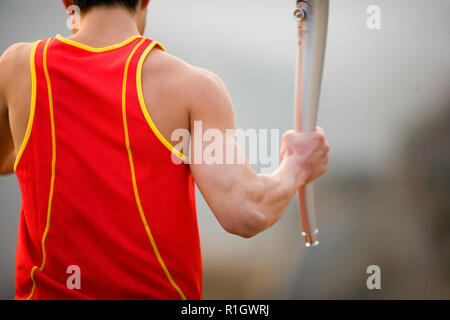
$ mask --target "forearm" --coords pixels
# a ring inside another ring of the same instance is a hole
[[[251,227],[250,234],[253,235],[257,234],[272,226],[282,217],[295,194],[299,186],[304,185],[302,175],[298,173],[300,167],[291,159],[286,159],[274,173],[267,175],[256,175],[255,182],[246,186],[249,190],[245,193],[247,195],[245,200],[247,209],[243,214],[252,219],[254,219],[253,223],[250,221],[245,224]]]
[[[295,194],[299,185],[303,185],[303,182],[299,181],[290,169],[286,162],[283,162],[279,169],[274,173],[270,175],[261,175],[258,177],[264,181],[264,195],[261,200],[257,205],[258,211],[262,213],[266,217],[267,223],[261,231],[272,226],[274,224],[281,218]]]
[[[229,232],[246,238],[251,237],[265,230],[275,224],[284,214],[298,187],[304,185],[307,174],[304,172],[301,157],[286,156],[280,166],[274,173],[267,175],[257,174],[246,161],[242,164],[225,164],[221,165],[215,164],[210,165],[202,164],[197,165],[191,164],[191,169],[195,180],[206,201],[223,228]],[[246,157],[233,140],[229,145],[233,146],[235,154],[239,154],[241,159]]]

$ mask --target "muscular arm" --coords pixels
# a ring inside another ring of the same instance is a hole
[[[280,166],[272,175],[259,175],[254,172],[248,163],[242,164],[195,164],[199,150],[191,149],[191,168],[195,181],[208,204],[223,228],[228,232],[248,238],[261,232],[276,223],[282,216],[298,188],[326,171],[328,147],[321,132],[306,134],[301,134],[290,132],[283,136],[283,143],[281,153],[283,160]],[[192,86],[190,100],[191,147],[195,145],[195,140],[200,138],[195,136],[194,121],[202,121],[203,133],[208,129],[215,129],[220,131],[224,138],[227,129],[235,129],[235,120],[232,102],[222,81],[216,76],[204,70],[197,69],[191,80]],[[228,137],[230,149],[233,149],[234,154],[243,154],[233,137]],[[201,144],[204,149],[212,141]],[[223,152],[227,152],[225,142]]]
[[[7,174],[13,172],[13,167],[15,156],[13,139],[12,136],[9,121],[8,109],[6,97],[6,88],[7,82],[6,78],[8,73],[7,59],[8,53],[8,49],[0,58],[0,174]]]
[[[30,109],[29,103],[31,94],[30,55],[33,43],[16,43],[8,48],[0,58],[0,174],[7,174],[13,172],[16,153],[16,148],[20,146],[25,135]]]

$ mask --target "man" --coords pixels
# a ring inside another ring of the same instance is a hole
[[[321,128],[312,133],[288,132],[283,136],[280,167],[271,175],[257,175],[246,162],[202,161],[198,158],[208,146],[194,129],[194,123],[201,122],[203,130],[214,129],[225,137],[222,153],[235,155],[235,160],[242,154],[234,139],[225,133],[235,129],[233,106],[223,82],[214,74],[191,65],[165,52],[161,45],[143,37],[148,0],[63,0],[64,6],[78,5],[81,10],[81,26],[69,39],[59,36],[34,43],[19,43],[8,48],[0,59],[0,173],[6,174],[16,171],[21,190],[23,203],[20,217],[16,264],[16,299],[201,299],[202,267],[194,198],[194,180],[220,224],[227,231],[247,239],[270,227],[280,219],[298,188],[322,175],[327,169],[329,147],[326,143]],[[174,147],[181,142],[171,137],[176,129],[191,131],[190,157]],[[200,152],[193,147],[200,138]]]

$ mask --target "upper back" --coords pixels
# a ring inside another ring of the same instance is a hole
[[[142,68],[142,90],[147,110],[162,135],[170,144],[175,145],[178,141],[171,141],[171,135],[174,130],[180,128],[189,129],[189,96],[193,94],[189,87],[192,74],[196,69],[180,59],[162,50],[152,50],[144,61]],[[34,43],[17,43],[9,48],[3,55],[1,82],[5,83],[4,87],[8,105],[9,120],[16,153],[17,155],[26,133],[30,112],[31,88],[30,58]]]

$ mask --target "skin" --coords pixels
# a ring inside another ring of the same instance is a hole
[[[298,188],[324,174],[327,170],[329,146],[325,141],[323,130],[318,127],[315,132],[307,133],[286,132],[283,136],[280,153],[282,160],[281,165],[274,173],[267,175],[256,174],[248,163],[228,165],[214,164],[190,164],[191,170],[196,183],[215,216],[226,231],[247,238],[251,237],[265,230],[277,222],[282,216]],[[181,128],[190,130],[196,121],[202,121],[203,130],[215,128],[224,134],[227,129],[234,130],[236,126],[233,104],[226,88],[221,79],[209,71],[190,65],[184,61],[160,50],[153,50],[145,61],[143,68],[143,93],[149,113],[162,134],[173,145],[177,145],[179,141],[173,141],[171,137],[173,130]],[[14,161],[24,138],[30,110],[31,82],[29,58],[33,43],[17,43],[8,48],[0,58],[0,174],[12,173]],[[112,7],[96,7],[82,14],[81,25],[69,39],[94,47],[103,47],[119,43],[135,34],[143,34],[149,0],[141,0],[134,12],[118,6]],[[227,145],[237,153],[243,154],[233,137]],[[62,1],[66,7],[73,3],[69,0]],[[196,134],[191,131],[191,147]],[[190,163],[196,163],[193,155]],[[205,142],[203,148],[209,144]]]

